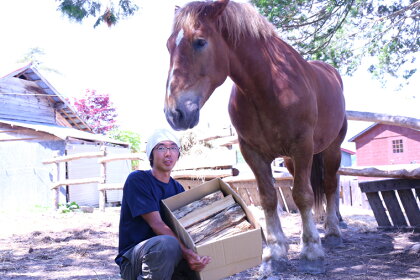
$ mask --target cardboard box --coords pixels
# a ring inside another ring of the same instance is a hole
[[[165,219],[167,223],[188,248],[192,249],[202,256],[211,256],[212,262],[206,266],[204,270],[197,274],[197,279],[206,280],[214,280],[224,278],[260,264],[262,259],[262,230],[258,223],[239,195],[234,192],[227,184],[220,179],[214,179],[199,186],[167,199],[163,200],[163,206],[165,213]],[[231,194],[236,202],[239,203],[246,214],[248,221],[256,228],[230,237],[215,241],[211,243],[195,246],[190,236],[175,217],[172,211],[219,190],[221,190],[225,196]]]

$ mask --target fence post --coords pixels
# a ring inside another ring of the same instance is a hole
[[[58,210],[59,198],[59,190],[60,186],[58,186],[52,189],[53,195],[53,208],[54,210]],[[60,180],[60,162],[55,162],[56,170],[56,180],[54,181],[59,182]]]
[[[99,189],[99,208],[101,211],[105,211],[106,195],[106,191],[105,189],[101,189],[100,191]],[[100,167],[100,177],[102,182],[100,183],[105,184],[106,184],[106,162],[101,162]],[[107,155],[106,146],[102,146],[100,150],[104,152],[104,157],[108,156]]]

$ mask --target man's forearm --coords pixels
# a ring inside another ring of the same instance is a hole
[[[158,223],[152,227],[153,230],[156,235],[169,235],[174,237],[178,239],[180,244],[183,255],[184,257],[186,253],[187,254],[189,249],[188,249],[178,237],[172,230],[169,226],[167,226],[163,221],[160,223]]]

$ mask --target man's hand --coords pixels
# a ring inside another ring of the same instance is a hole
[[[176,237],[180,242],[182,253],[184,258],[187,262],[191,270],[199,272],[211,261],[211,258],[207,256],[200,256],[192,250],[187,248],[179,239],[175,234],[162,220],[160,215],[158,211],[154,211],[143,215],[142,216],[154,231],[156,235],[168,235]]]
[[[183,256],[186,260],[191,270],[199,272],[200,271],[204,269],[207,264],[211,262],[211,258],[207,256],[200,256],[190,249],[184,249],[183,252]]]

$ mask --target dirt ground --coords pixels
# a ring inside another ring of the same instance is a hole
[[[120,279],[118,268],[113,261],[117,251],[119,207],[111,207],[102,212],[95,209],[94,213],[54,213],[46,211],[34,211],[14,214],[0,213],[0,279]],[[281,279],[299,280],[326,279],[336,280],[359,279],[420,279],[420,256],[418,247],[409,247],[420,243],[420,234],[411,232],[385,232],[376,230],[376,223],[370,211],[351,209],[341,209],[348,227],[343,229],[344,245],[340,248],[334,250],[326,249],[326,274],[310,275],[297,272],[299,244],[300,218],[298,214],[283,214],[281,218],[284,230],[290,241],[289,260],[287,271],[264,279],[276,280]],[[229,277],[224,280],[261,279],[258,273],[258,266]],[[252,208],[257,217],[263,222],[260,209]],[[319,229],[322,237],[322,225]]]

